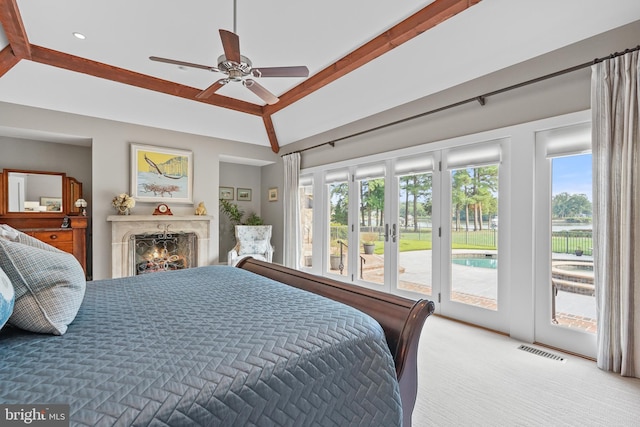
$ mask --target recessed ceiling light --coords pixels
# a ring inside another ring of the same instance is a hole
[[[83,34],[78,32],[72,32],[73,36],[81,40],[87,39],[85,38],[87,37]]]

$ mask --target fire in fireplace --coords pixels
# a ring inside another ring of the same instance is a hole
[[[150,233],[131,235],[130,238],[134,241],[129,246],[131,249],[132,264],[134,267],[136,275],[152,273],[162,271],[177,270],[187,268],[191,268],[197,265],[197,237],[195,233],[188,233],[182,232],[170,233],[166,231],[163,233]]]

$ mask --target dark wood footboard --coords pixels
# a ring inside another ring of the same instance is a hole
[[[417,394],[417,352],[421,331],[426,318],[433,313],[435,306],[433,302],[423,299],[416,301],[381,292],[343,283],[335,280],[302,272],[276,264],[245,258],[235,266],[289,285],[312,292],[349,305],[369,315],[378,321],[384,330],[387,342],[395,362],[395,366],[400,388],[403,409],[404,427],[411,425],[411,417]]]

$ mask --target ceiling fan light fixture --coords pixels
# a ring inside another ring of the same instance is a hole
[[[218,68],[220,72],[227,73],[233,70],[238,70],[245,76],[250,75],[252,68],[252,63],[246,56],[240,55],[240,63],[228,60],[225,55],[220,55],[217,60],[218,64]]]
[[[278,102],[279,98],[261,85],[248,77],[308,77],[309,71],[306,66],[269,67],[253,68],[252,62],[246,57],[240,54],[240,41],[238,36],[235,32],[235,24],[233,32],[219,28],[220,37],[223,47],[224,54],[219,56],[217,67],[203,65],[153,56],[149,56],[150,60],[182,66],[208,70],[225,74],[225,77],[215,82],[205,89],[195,94],[196,99],[206,99],[210,97],[224,85],[232,82],[241,83],[248,89],[268,104],[272,105]]]

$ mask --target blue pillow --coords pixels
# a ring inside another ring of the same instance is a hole
[[[15,300],[15,293],[14,289],[10,280],[4,271],[0,268],[0,329],[4,326],[11,315],[12,314]]]

